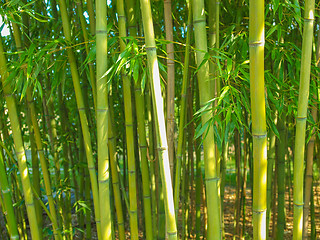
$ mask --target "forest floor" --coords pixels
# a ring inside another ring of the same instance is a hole
[[[225,235],[225,239],[233,239],[234,235],[234,220],[235,216],[236,196],[236,188],[232,186],[226,186],[225,190],[224,213]],[[252,209],[251,190],[247,187],[246,194],[246,206],[245,223],[245,227],[243,230],[243,216],[241,216],[240,222],[240,226],[242,239],[252,239],[253,234],[252,223]],[[286,217],[286,222],[284,234],[284,239],[292,239],[293,219],[293,211],[292,194],[293,192],[291,188],[290,195],[290,202],[289,199],[289,193],[287,190],[285,195]],[[315,206],[315,225],[318,230],[316,239],[320,239],[320,233],[319,229],[320,223],[320,187],[318,183],[314,188],[315,198],[314,202]],[[270,220],[269,235],[270,239],[277,239],[273,235],[277,226],[276,222],[276,218],[273,226],[274,218],[271,214]],[[309,230],[308,231],[310,237],[311,228],[311,224],[309,224]],[[241,239],[238,235],[235,239]],[[309,218],[309,223],[310,223],[310,216]]]
[[[236,201],[236,187],[231,185],[226,185],[225,189],[224,212],[224,219],[225,239],[243,239],[248,240],[252,239],[253,234],[252,223],[252,208],[251,191],[249,187],[247,187],[246,193],[245,226],[243,228],[243,213],[241,216],[240,221],[240,225],[241,237],[237,234],[235,234],[235,226],[234,228]],[[286,225],[284,235],[284,239],[292,239],[293,217],[292,188],[290,191],[290,202],[289,199],[289,193],[288,188],[285,195],[286,217]],[[320,185],[318,181],[314,187],[314,191],[315,199],[314,197],[315,213],[315,223],[316,227],[317,235],[316,239],[320,239]],[[275,224],[273,224],[274,220],[273,214],[270,218],[269,237],[270,240],[277,238],[272,237],[275,230],[277,226],[276,222],[277,220],[275,218]],[[129,224],[129,217],[127,216],[127,220],[125,223],[126,229],[130,229]],[[206,239],[204,236],[203,238],[205,226],[202,226],[201,236],[200,239]],[[185,239],[195,239],[193,232]],[[73,214],[73,225],[76,226],[76,214]],[[78,237],[79,232],[75,232],[74,239],[83,239]],[[145,239],[141,230],[138,237],[141,239]],[[126,239],[130,239],[130,233],[128,230],[126,233]],[[203,215],[204,208],[201,209],[202,222],[204,222]],[[309,228],[308,232],[310,237],[311,228],[311,224],[308,224]],[[91,239],[97,239],[96,235],[93,231],[93,235]],[[182,225],[180,224],[178,230],[181,234]],[[95,228],[95,224],[92,218],[92,227]],[[143,224],[140,219],[139,226],[142,226]],[[277,202],[274,198],[271,202]],[[181,214],[179,215],[179,219],[181,219]],[[117,238],[117,229],[116,231],[116,240]],[[310,223],[310,216],[309,218],[309,223]],[[181,207],[180,209],[180,214],[181,212]]]

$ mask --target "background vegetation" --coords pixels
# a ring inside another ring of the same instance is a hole
[[[0,238],[5,239],[186,239],[267,239],[319,239],[319,197],[320,137],[318,117],[320,40],[318,14],[319,4],[311,0],[302,1],[296,0],[236,0],[151,1],[51,0],[2,0],[0,10],[2,19],[0,48],[1,104],[0,124],[1,136],[0,146],[1,228]]]

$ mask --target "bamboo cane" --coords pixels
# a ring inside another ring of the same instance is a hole
[[[212,125],[209,125],[207,131],[206,137],[203,139],[203,143],[205,167],[206,188],[207,192],[206,201],[207,199],[208,220],[207,239],[221,239],[221,222],[219,190],[218,184],[220,175],[218,172],[215,153],[214,134],[214,130]],[[207,62],[201,66],[206,51],[208,51],[207,46],[206,23],[204,7],[204,0],[193,0],[193,17],[195,41],[197,65],[199,67],[197,75],[198,79],[200,103],[200,107],[203,107],[209,100],[213,98],[213,94],[209,80],[209,63]],[[201,121],[203,126],[212,118],[212,112],[204,112],[201,117]]]
[[[95,219],[97,227],[98,239],[101,239],[101,228],[100,217],[99,196],[97,180],[95,170],[95,166],[92,151],[91,141],[90,134],[87,117],[85,112],[85,108],[82,94],[81,90],[79,72],[78,74],[76,59],[73,50],[68,46],[67,53],[69,62],[71,70],[72,77],[76,98],[78,110],[80,116],[81,126],[85,143],[86,156],[88,163],[88,167],[89,171],[94,203]],[[72,43],[69,17],[67,13],[67,9],[65,0],[60,0],[59,3],[61,13],[63,28],[64,35],[66,39],[68,44]]]
[[[159,161],[162,184],[164,198],[168,240],[169,239],[177,239],[177,229],[174,209],[172,185],[170,171],[167,141],[167,138],[165,128],[165,123],[163,105],[163,101],[161,93],[160,76],[157,58],[156,48],[150,2],[149,0],[141,0],[140,5],[142,16],[145,38],[149,72],[151,77],[150,82],[152,96],[155,121]]]
[[[41,239],[40,231],[38,227],[35,208],[34,203],[31,187],[31,182],[29,176],[27,165],[27,161],[22,139],[21,130],[19,122],[19,119],[13,93],[10,85],[5,81],[8,75],[5,57],[1,38],[0,41],[0,65],[1,79],[5,96],[9,113],[9,117],[12,125],[13,139],[14,139],[15,149],[18,161],[18,165],[21,176],[23,190],[24,194],[25,204],[26,205],[29,222],[30,225],[32,238],[35,240]]]
[[[96,46],[97,50],[96,54],[97,62],[97,76],[96,80],[97,88],[97,108],[96,112],[97,118],[97,135],[98,157],[98,172],[100,204],[101,226],[101,233],[102,239],[111,239],[111,219],[110,202],[109,169],[108,137],[107,130],[108,132],[108,109],[107,78],[105,74],[107,70],[107,8],[106,1],[102,0],[98,0],[96,3],[96,17],[97,21],[96,24]]]
[[[309,90],[311,59],[312,49],[313,31],[315,0],[309,0],[305,2],[304,25],[302,45],[301,62],[300,82],[299,91],[298,106],[296,120],[295,150],[294,159],[294,193],[293,200],[294,204],[293,237],[294,240],[302,240],[303,222],[303,208],[304,202],[303,195],[304,173],[304,162],[305,140],[305,133],[306,125]]]
[[[264,85],[264,0],[252,1],[249,2],[249,42],[250,64],[250,92],[252,116],[253,155],[253,237],[255,239],[266,239],[266,198],[267,176],[267,144],[266,121],[265,108]]]
[[[175,123],[174,116],[174,107],[175,85],[175,78],[174,55],[173,32],[172,19],[171,0],[164,0],[164,14],[165,26],[166,40],[170,42],[166,44],[167,52],[167,106],[166,104],[167,110],[167,126],[168,146],[169,158],[171,177],[173,182],[174,164],[174,127]]]
[[[6,212],[6,217],[8,226],[8,230],[10,237],[10,239],[19,239],[19,236],[17,226],[16,218],[14,212],[13,205],[11,197],[10,189],[8,181],[6,174],[4,162],[2,154],[0,154],[0,181],[1,189],[3,197],[3,206]]]

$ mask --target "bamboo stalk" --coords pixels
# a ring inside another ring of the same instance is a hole
[[[253,155],[253,237],[255,239],[266,239],[266,212],[267,204],[266,200],[267,176],[267,143],[266,120],[265,106],[264,83],[264,4],[264,0],[260,0],[256,1],[250,0],[249,5],[249,42],[250,64],[250,92],[252,116]]]
[[[166,44],[167,54],[167,106],[166,104],[167,112],[167,127],[168,147],[171,178],[173,182],[174,164],[174,128],[175,122],[174,117],[174,108],[175,86],[175,77],[174,54],[173,34],[172,17],[171,0],[164,0],[164,14],[165,26],[166,40],[169,42]]]
[[[102,0],[96,0],[96,7],[96,47],[97,49],[96,54],[97,74],[96,78],[97,90],[97,106],[96,110],[97,122],[97,137],[98,159],[98,172],[100,205],[101,225],[101,239],[111,239],[111,216],[110,201],[109,168],[108,136],[108,91],[106,74],[107,69],[107,6],[106,1]]]
[[[3,92],[4,92],[12,128],[13,136],[15,147],[15,151],[17,156],[18,162],[19,171],[21,175],[22,184],[24,195],[25,203],[27,210],[28,217],[31,230],[32,239],[36,240],[41,239],[40,231],[38,227],[35,207],[31,187],[31,183],[27,166],[27,161],[22,138],[20,124],[13,92],[10,85],[6,81],[8,74],[4,52],[2,42],[0,38],[0,65],[1,79],[3,87]]]
[[[303,197],[304,171],[304,163],[305,141],[305,133],[306,125],[309,90],[310,77],[311,59],[312,50],[313,30],[315,11],[315,0],[307,0],[305,3],[304,24],[301,59],[301,65],[300,80],[298,106],[296,120],[295,150],[294,157],[294,189],[293,200],[294,204],[293,237],[294,240],[298,240],[302,239],[303,223],[303,209],[304,201]]]
[[[142,16],[145,38],[146,47],[148,62],[148,66],[151,78],[150,79],[150,86],[152,95],[156,134],[157,138],[157,144],[161,177],[166,218],[167,230],[168,239],[177,239],[177,229],[174,209],[172,185],[170,171],[167,138],[165,128],[165,122],[163,106],[163,99],[161,93],[160,76],[157,58],[156,48],[150,2],[149,0],[140,0],[140,5]]]
[[[88,162],[88,166],[91,184],[93,196],[95,215],[96,226],[97,226],[98,239],[101,239],[101,228],[100,215],[99,196],[97,179],[95,171],[95,166],[92,151],[91,141],[90,134],[87,117],[85,111],[85,107],[81,90],[79,72],[78,74],[76,59],[73,51],[69,46],[67,49],[67,53],[70,66],[73,83],[75,92],[77,105],[80,117],[82,131],[85,144],[86,157]],[[71,33],[69,17],[67,13],[67,9],[65,0],[60,0],[59,3],[61,13],[63,28],[64,35],[68,44],[71,44]]]
[[[214,239],[216,240],[221,239],[221,218],[220,209],[219,186],[219,178],[220,174],[218,171],[215,152],[214,130],[212,125],[209,125],[207,130],[206,137],[203,137],[204,160],[205,164],[205,175],[207,195],[206,198],[207,202],[208,220],[207,239]],[[198,67],[200,67],[197,74],[199,89],[200,107],[203,107],[207,102],[213,98],[213,94],[209,80],[209,64],[207,61],[201,66],[205,53],[208,51],[207,46],[206,21],[204,7],[204,0],[193,0],[193,20],[195,37],[196,57]],[[204,112],[201,117],[201,122],[203,126],[212,118],[212,112]]]
[[[0,181],[1,189],[3,197],[3,206],[6,212],[6,217],[8,226],[8,230],[10,237],[10,239],[19,239],[19,237],[16,219],[14,212],[13,205],[11,197],[10,185],[9,185],[5,168],[4,161],[2,154],[0,154]]]

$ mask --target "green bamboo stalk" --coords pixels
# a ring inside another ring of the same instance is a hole
[[[131,83],[129,78],[123,70],[122,73],[123,86],[124,106],[125,116],[126,136],[128,164],[128,169],[129,177],[128,175],[129,187],[130,215],[131,239],[138,239],[138,221],[137,204],[136,173],[134,143],[133,123],[132,114],[131,88]],[[125,51],[126,46],[126,42],[122,38],[126,37],[126,26],[124,8],[123,0],[117,0],[117,10],[119,18],[118,22],[119,26],[120,46],[120,50],[121,52]],[[146,229],[147,231],[147,239],[149,239],[148,237],[152,236],[152,229],[151,225]],[[147,225],[152,223],[151,218],[146,220],[146,227]],[[150,218],[151,216],[151,208],[149,209],[145,209],[145,212],[150,210]]]
[[[39,158],[38,160],[38,158],[37,149],[35,141],[34,132],[34,128],[33,128],[29,109],[26,109],[26,118],[29,131],[30,146],[31,150],[32,168],[32,180],[34,188],[38,195],[41,196],[40,183]],[[39,201],[35,201],[35,206],[37,213],[37,218],[39,227],[42,228],[43,221],[42,212],[42,210]]]
[[[108,139],[109,153],[111,158],[110,161],[110,165],[112,177],[112,184],[114,196],[115,208],[116,208],[118,225],[119,237],[120,240],[124,240],[125,238],[125,230],[123,212],[121,197],[120,188],[119,175],[117,169],[117,157],[116,144],[114,132],[114,126],[111,115],[112,108],[111,107],[108,116]]]
[[[19,239],[19,237],[16,219],[14,212],[12,200],[10,191],[10,187],[8,181],[3,158],[2,154],[0,154],[0,184],[3,197],[3,206],[6,212],[5,214],[7,221],[8,226],[8,230],[10,237],[10,239]]]
[[[267,237],[269,234],[269,229],[271,213],[272,192],[272,186],[274,171],[275,154],[276,149],[275,151],[276,144],[275,146],[276,140],[276,136],[273,131],[270,131],[269,134],[269,145],[268,154],[267,177],[267,208],[266,219],[266,223]]]
[[[212,125],[209,125],[207,131],[206,136],[203,140],[206,186],[207,193],[206,200],[207,200],[208,220],[207,239],[221,239],[221,216],[220,212],[219,183],[219,179],[220,173],[218,173],[215,151],[214,130]],[[193,20],[195,36],[195,41],[197,65],[199,67],[197,75],[199,88],[200,106],[204,106],[207,102],[213,98],[213,94],[209,80],[209,64],[207,61],[201,66],[205,53],[208,51],[207,46],[206,21],[204,7],[204,0],[193,0]],[[212,118],[212,112],[204,112],[201,117],[201,121],[203,126]]]
[[[135,95],[137,114],[137,119],[139,140],[139,144],[141,160],[141,168],[142,178],[143,190],[144,212],[145,216],[146,236],[147,239],[153,239],[153,221],[155,220],[152,216],[151,199],[150,182],[149,173],[149,169],[147,155],[147,146],[145,126],[145,109],[144,96],[141,90],[141,82],[139,79],[135,84]]]
[[[157,232],[158,228],[160,230],[157,225],[158,209],[158,204],[159,200],[157,192],[159,189],[157,186],[156,177],[155,160],[156,162],[154,151],[154,131],[153,122],[151,96],[150,98],[149,94],[145,94],[146,98],[147,111],[148,131],[148,139],[149,147],[148,149],[150,166],[149,171],[150,169],[151,190],[152,206],[153,228],[154,238],[157,238],[158,230]]]
[[[309,90],[311,59],[312,50],[313,30],[315,11],[315,0],[307,0],[305,3],[304,24],[301,59],[301,65],[300,80],[298,106],[296,120],[296,127],[294,159],[294,193],[293,200],[294,204],[293,237],[294,240],[302,240],[303,222],[303,209],[304,201],[303,197],[304,171],[304,163],[305,141],[305,133],[306,125]]]
[[[37,151],[39,155],[40,162],[45,185],[45,189],[48,200],[50,211],[53,221],[53,229],[54,235],[56,240],[59,239],[58,236],[58,225],[55,207],[54,200],[52,194],[50,179],[50,176],[47,165],[47,161],[45,158],[42,142],[41,137],[40,131],[38,123],[36,116],[36,112],[32,96],[30,89],[28,89],[27,92],[27,100],[29,103],[30,114],[34,130],[36,144],[37,146]]]
[[[67,53],[70,66],[75,93],[76,97],[77,105],[80,117],[82,131],[85,144],[86,156],[88,162],[88,166],[91,184],[94,204],[95,216],[96,225],[97,227],[98,239],[102,239],[101,232],[100,212],[98,187],[94,161],[92,151],[91,141],[90,134],[87,117],[85,111],[85,107],[81,90],[80,81],[76,60],[74,53],[70,46],[67,49]],[[65,0],[60,0],[59,3],[61,13],[63,28],[64,35],[68,44],[71,44],[71,33],[69,17],[67,12],[67,8]],[[103,74],[106,72],[104,70]]]
[[[188,13],[188,23],[185,54],[185,60],[184,64],[183,77],[181,93],[181,100],[180,104],[181,108],[180,111],[179,128],[179,132],[177,149],[175,174],[174,195],[174,202],[175,206],[176,216],[178,215],[179,205],[180,184],[181,174],[182,149],[184,136],[185,121],[186,111],[186,100],[188,80],[189,65],[190,49],[191,30],[192,20],[192,9],[190,3]]]
[[[303,220],[303,239],[307,239],[308,237],[307,231],[308,227],[308,222],[310,203],[311,194],[312,190],[313,170],[313,162],[315,143],[316,138],[315,134],[315,130],[313,128],[312,136],[308,143],[307,150],[307,164],[306,168],[305,185],[304,205]],[[315,104],[312,108],[311,113],[313,119],[316,124],[318,119],[317,103],[316,105],[317,97],[317,93],[318,89],[314,89],[315,91],[313,97]],[[317,40],[316,59],[318,60],[320,57],[320,35],[318,34]],[[317,61],[317,65],[319,68],[320,64],[319,61]]]
[[[256,1],[250,0],[249,5],[249,42],[250,64],[250,91],[252,118],[253,155],[253,237],[255,239],[266,239],[266,215],[267,201],[266,203],[267,193],[267,140],[266,123],[265,106],[264,83],[264,0],[260,0]]]
[[[149,0],[140,0],[140,5],[142,16],[145,38],[146,47],[148,62],[148,66],[151,78],[150,79],[150,83],[153,102],[153,106],[156,130],[158,154],[164,199],[167,228],[168,239],[177,239],[177,229],[174,208],[172,186],[170,171],[167,140],[165,128],[165,123],[163,105],[163,99],[161,94],[160,77],[159,68],[157,58],[156,48],[150,2]]]
[[[35,240],[41,239],[40,231],[37,224],[36,212],[34,204],[34,201],[31,189],[31,182],[29,176],[27,165],[27,161],[22,139],[21,129],[17,112],[16,104],[14,98],[13,92],[10,85],[6,81],[7,76],[8,78],[8,73],[3,48],[2,41],[0,38],[0,71],[1,79],[3,86],[3,90],[7,104],[8,111],[12,129],[16,155],[17,155],[19,171],[20,171],[25,202],[26,207],[31,231],[32,238]]]
[[[173,32],[172,19],[171,0],[164,0],[164,13],[165,27],[166,39],[169,43],[166,44],[167,54],[167,106],[166,104],[167,112],[167,126],[168,146],[169,158],[171,177],[173,182],[174,166],[174,127],[175,123],[174,108],[175,84],[175,78],[174,55]]]
[[[111,220],[110,201],[109,168],[108,135],[108,98],[107,89],[108,91],[106,74],[107,68],[107,8],[106,1],[102,0],[96,0],[96,17],[97,21],[96,26],[96,47],[97,49],[96,54],[97,74],[96,78],[97,90],[97,108],[96,112],[97,120],[97,135],[98,157],[98,172],[100,204],[101,226],[101,233],[102,239],[111,239]]]
[[[283,239],[284,237],[285,221],[285,158],[286,138],[287,134],[286,133],[285,121],[283,120],[285,119],[284,112],[282,112],[277,123],[277,127],[279,132],[280,137],[281,138],[277,140],[277,172],[278,198],[278,203],[277,230],[277,239]],[[273,212],[274,216],[275,216],[275,212]],[[273,218],[275,221],[275,217]]]
[[[80,20],[81,28],[85,45],[85,49],[87,57],[89,54],[89,39],[87,31],[87,24],[83,14],[83,7],[82,0],[77,0],[76,3],[78,15]],[[95,107],[96,105],[96,92],[97,94],[95,78],[94,73],[94,68],[92,63],[90,63],[88,64],[89,72],[89,77],[92,89],[93,99]],[[89,1],[88,0],[88,6],[91,5],[90,4],[89,2],[92,4],[92,1]],[[91,19],[90,14],[89,16],[89,21]],[[88,10],[89,12],[89,7],[88,7]],[[90,27],[91,29],[91,24]]]

